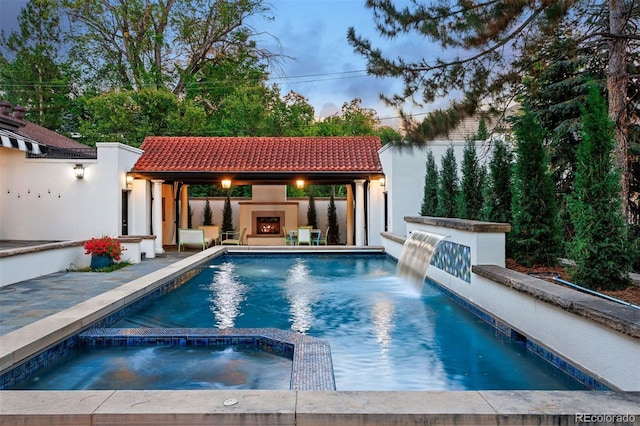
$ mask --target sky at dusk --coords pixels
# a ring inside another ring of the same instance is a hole
[[[266,0],[274,19],[270,21],[256,18],[249,23],[260,33],[259,44],[285,57],[271,69],[272,82],[279,84],[283,95],[292,90],[305,96],[314,108],[316,116],[327,116],[340,110],[342,104],[356,98],[362,99],[362,106],[375,109],[385,125],[395,125],[397,112],[385,106],[379,99],[379,93],[391,95],[403,89],[399,81],[367,76],[365,59],[354,53],[346,38],[348,27],[353,26],[358,34],[364,35],[372,41],[374,46],[404,57],[417,56],[428,56],[430,52],[424,52],[425,41],[414,38],[407,38],[392,42],[380,37],[376,31],[372,12],[364,7],[365,0]],[[3,29],[16,28],[16,18],[26,0],[0,0],[0,24]],[[422,112],[414,109],[413,114]],[[407,3],[403,0],[396,3]]]

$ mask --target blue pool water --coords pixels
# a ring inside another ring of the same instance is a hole
[[[230,347],[221,349],[203,346],[124,346],[86,349],[78,348],[72,351],[52,368],[43,370],[16,385],[11,389],[50,390],[105,390],[116,389],[139,390],[163,390],[180,389],[184,390],[221,389],[289,389],[291,365],[291,358],[261,351],[254,348]]]
[[[154,301],[147,307],[112,326],[117,327],[163,327],[272,328],[289,329],[330,341],[337,390],[454,390],[525,389],[532,390],[585,389],[582,385],[527,350],[524,345],[501,334],[454,302],[432,285],[425,285],[421,291],[396,276],[396,262],[386,256],[293,256],[230,255],[214,259],[209,267],[180,288]]]

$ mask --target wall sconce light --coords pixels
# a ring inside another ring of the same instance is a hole
[[[84,176],[84,168],[82,164],[76,164],[73,169],[74,170],[74,174],[77,179],[82,179]]]
[[[384,188],[385,186],[386,188],[386,181],[385,177],[381,177],[379,180],[380,186]]]
[[[231,186],[231,180],[229,179],[225,179],[221,180],[221,185],[223,189],[229,189]]]
[[[132,175],[128,173],[126,175],[126,183],[127,187],[128,187],[132,186],[134,179],[133,175]]]
[[[297,179],[299,180],[296,180],[296,187],[299,189],[303,189],[305,185],[305,181],[301,179]]]

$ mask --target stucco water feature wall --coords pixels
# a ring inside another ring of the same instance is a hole
[[[510,225],[465,220],[429,217],[405,217],[408,236],[414,229],[446,236],[436,252],[427,273],[427,278],[435,282],[462,304],[496,327],[501,332],[526,341],[528,348],[595,389],[611,389],[627,391],[640,391],[640,316],[640,310],[525,275],[505,268],[505,235],[510,229]],[[405,237],[391,234],[383,234],[385,250],[395,257],[399,257]]]

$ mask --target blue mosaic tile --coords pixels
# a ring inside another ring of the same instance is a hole
[[[470,284],[471,276],[471,264],[470,247],[447,241],[442,241],[435,252],[430,264]]]
[[[441,291],[457,303],[469,311],[475,316],[492,326],[500,335],[525,343],[528,350],[544,359],[579,382],[594,390],[605,391],[613,390],[607,386],[570,363],[543,346],[532,341],[518,331],[511,328],[508,324],[503,322],[445,287],[432,280],[426,279],[427,282]]]
[[[291,390],[316,390],[327,391],[336,389],[330,348],[326,341],[286,330],[270,329],[230,329],[186,328],[182,329],[172,328],[163,329],[145,328],[114,329],[101,327],[91,329],[61,343],[19,365],[0,378],[0,389],[7,389],[24,380],[37,371],[55,363],[76,346],[93,348],[116,346],[168,346],[213,345],[222,347],[235,346],[251,347],[292,359],[292,369],[290,386]]]
[[[527,339],[526,344],[527,349],[544,359],[562,371],[571,376],[578,381],[593,390],[602,391],[612,391],[609,387],[574,366],[562,358],[558,356],[543,346]]]

